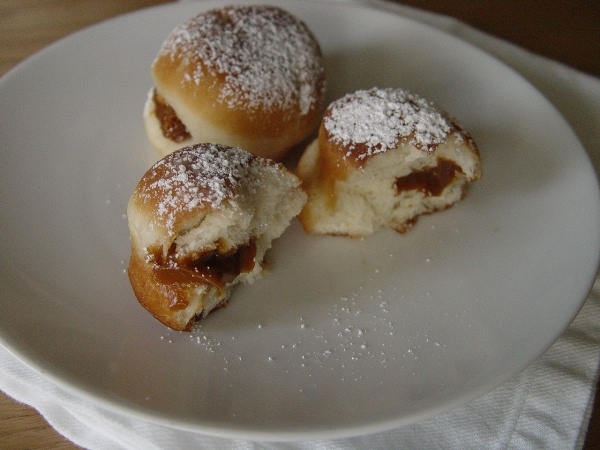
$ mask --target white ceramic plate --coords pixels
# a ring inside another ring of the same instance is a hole
[[[285,1],[277,2],[306,21],[320,40],[328,63],[329,101],[357,88],[394,86],[408,88],[440,104],[461,120],[480,145],[485,174],[462,203],[447,211],[424,218],[405,236],[385,230],[363,240],[306,236],[295,221],[271,251],[272,272],[256,284],[236,289],[228,307],[214,313],[191,333],[169,332],[137,304],[124,271],[130,254],[125,205],[137,181],[156,158],[145,137],[141,112],[150,81],[149,66],[165,36],[182,20],[222,2],[176,4],[127,15],[80,32],[39,53],[0,81],[0,198],[0,335],[4,346],[61,385],[109,409],[169,425],[223,436],[259,439],[297,439],[354,435],[409,423],[466,402],[502,383],[540,355],[560,334],[580,308],[596,272],[600,243],[599,197],[595,176],[585,153],[569,126],[534,88],[502,64],[466,43],[404,18],[365,7],[335,3]]]

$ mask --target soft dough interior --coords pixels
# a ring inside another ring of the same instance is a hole
[[[319,144],[317,139],[308,147],[299,164],[299,172],[310,198],[300,216],[304,227],[308,232],[319,234],[334,234],[361,237],[371,234],[382,227],[387,226],[404,233],[413,225],[419,215],[435,212],[449,207],[465,195],[468,181],[478,177],[477,158],[469,148],[460,141],[456,142],[453,136],[449,136],[446,142],[438,146],[435,152],[427,153],[404,141],[395,149],[380,154],[368,160],[363,167],[350,170],[346,178],[328,178],[329,174],[319,173],[322,169],[319,163]],[[433,194],[421,189],[398,189],[397,180],[415,173],[426,174],[443,161],[450,161],[457,169],[441,191]]]

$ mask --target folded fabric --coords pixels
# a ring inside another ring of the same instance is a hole
[[[10,396],[37,409],[56,430],[72,441],[86,448],[97,449],[148,449],[187,448],[267,449],[438,448],[476,449],[485,448],[579,448],[583,445],[597,381],[600,358],[600,279],[598,277],[591,293],[579,314],[555,344],[525,370],[492,392],[464,406],[419,423],[372,435],[336,440],[287,443],[264,443],[228,440],[175,429],[116,414],[59,387],[0,347],[0,388]],[[540,90],[558,109],[571,125],[588,151],[598,173],[600,173],[600,141],[596,138],[600,125],[600,80],[531,53],[474,29],[453,19],[390,3],[368,2],[375,6],[437,27],[476,45],[518,71]]]

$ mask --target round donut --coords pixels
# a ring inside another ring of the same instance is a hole
[[[144,122],[150,142],[162,156],[186,145],[203,142],[218,143],[242,148],[258,156],[279,160],[292,148],[306,139],[315,131],[321,118],[325,85],[325,72],[319,43],[306,24],[285,10],[272,6],[229,6],[203,12],[175,28],[164,42],[150,70],[155,84],[149,92],[144,109]]]
[[[419,216],[448,208],[466,195],[467,185],[481,177],[481,162],[477,146],[468,132],[445,112],[422,97],[402,89],[388,89],[373,88],[350,93],[333,102],[325,111],[317,139],[309,145],[299,160],[297,172],[308,194],[308,200],[299,217],[305,231],[315,234],[329,234],[361,237],[371,234],[384,225],[404,233],[414,224]]]

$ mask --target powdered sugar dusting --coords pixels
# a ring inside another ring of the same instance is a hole
[[[234,201],[242,186],[248,189],[255,189],[260,183],[260,170],[277,170],[274,164],[264,159],[255,157],[242,149],[214,144],[198,144],[175,151],[151,167],[139,183],[137,194],[139,199],[145,203],[155,205],[155,222],[163,225],[172,236],[174,232],[173,229],[178,217],[187,212],[203,208],[216,209],[226,201]]]
[[[196,65],[194,72],[184,82],[200,84],[205,71],[213,76],[219,76],[225,80],[220,92],[219,100],[233,109],[242,106],[252,109],[276,106],[287,109],[297,106],[302,114],[306,114],[322,98],[324,71],[319,44],[304,23],[282,9],[263,6],[231,6],[202,13],[177,27],[165,41],[160,53],[174,60],[179,57],[184,65]]]
[[[332,103],[326,112],[323,124],[331,140],[348,148],[347,158],[353,155],[358,159],[364,159],[372,155],[397,147],[399,140],[411,137],[410,143],[425,151],[431,151],[444,140],[451,130],[451,125],[440,111],[426,100],[403,89],[385,89],[374,88],[367,90],[360,90],[347,95]]]

